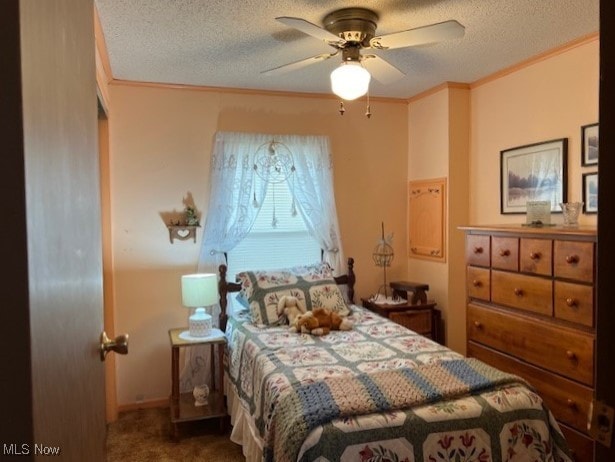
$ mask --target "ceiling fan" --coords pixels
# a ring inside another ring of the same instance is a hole
[[[384,50],[422,45],[462,37],[465,31],[464,26],[454,20],[447,21],[380,36],[376,36],[378,16],[373,10],[355,7],[336,10],[326,15],[323,20],[323,28],[304,19],[284,16],[275,18],[280,22],[325,42],[336,50],[331,53],[324,53],[261,72],[266,75],[275,75],[299,69],[309,65],[329,59],[341,53],[343,63],[331,73],[332,91],[343,99],[355,99],[367,93],[371,73],[380,83],[387,84],[402,78],[405,74],[387,61],[375,54],[362,54],[360,50],[367,49]]]

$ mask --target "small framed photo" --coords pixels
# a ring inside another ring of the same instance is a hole
[[[551,201],[527,201],[526,204],[527,213],[526,218],[526,225],[535,226],[547,225],[550,224],[551,212]]]
[[[582,178],[583,198],[583,212],[586,214],[598,213],[598,172],[584,173]]]
[[[512,148],[501,151],[500,167],[501,173],[501,214],[522,214],[527,213],[527,201],[549,201],[551,213],[561,213],[560,203],[567,201],[567,138],[553,140]]]
[[[598,165],[599,155],[599,126],[598,122],[593,124],[585,125],[581,127],[581,137],[582,143],[581,152],[582,166]]]

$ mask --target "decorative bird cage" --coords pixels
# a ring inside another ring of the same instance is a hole
[[[383,285],[379,287],[377,295],[383,293],[385,300],[388,296],[388,291],[386,275],[386,268],[390,266],[394,257],[394,253],[392,245],[393,234],[389,234],[386,238],[384,232],[384,223],[381,224],[381,238],[378,243],[373,252],[372,257],[376,266],[383,267]]]

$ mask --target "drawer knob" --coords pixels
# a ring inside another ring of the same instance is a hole
[[[575,401],[569,398],[566,400],[566,404],[570,409],[575,410],[577,409],[577,405]]]
[[[567,350],[566,353],[567,358],[572,361],[575,361],[577,358],[576,354],[572,351],[571,350]]]
[[[523,289],[519,288],[515,288],[514,290],[514,294],[517,296],[523,296],[524,292]]]
[[[579,256],[577,255],[570,255],[566,256],[566,262],[569,264],[575,264],[579,262]]]
[[[540,259],[541,257],[541,253],[539,252],[530,252],[530,259],[535,260],[535,261]]]
[[[478,329],[482,329],[483,326],[481,322],[479,321],[474,321],[474,326]]]
[[[479,254],[483,253],[483,247],[477,246],[473,248],[473,250],[475,254]]]
[[[499,255],[503,257],[511,255],[510,254],[510,250],[506,249],[502,249],[501,251],[500,249]]]
[[[567,298],[566,301],[567,306],[572,307],[576,306],[578,305],[578,301],[575,299],[571,298]]]
[[[478,280],[473,280],[472,283],[474,287],[480,287],[482,286],[482,282]]]

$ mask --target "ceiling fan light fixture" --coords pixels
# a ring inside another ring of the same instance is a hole
[[[353,61],[343,62],[343,63],[333,71],[330,76],[331,80],[331,87],[334,94],[345,100],[354,100],[364,95],[368,92],[371,76],[369,72],[362,66],[360,62]]]

